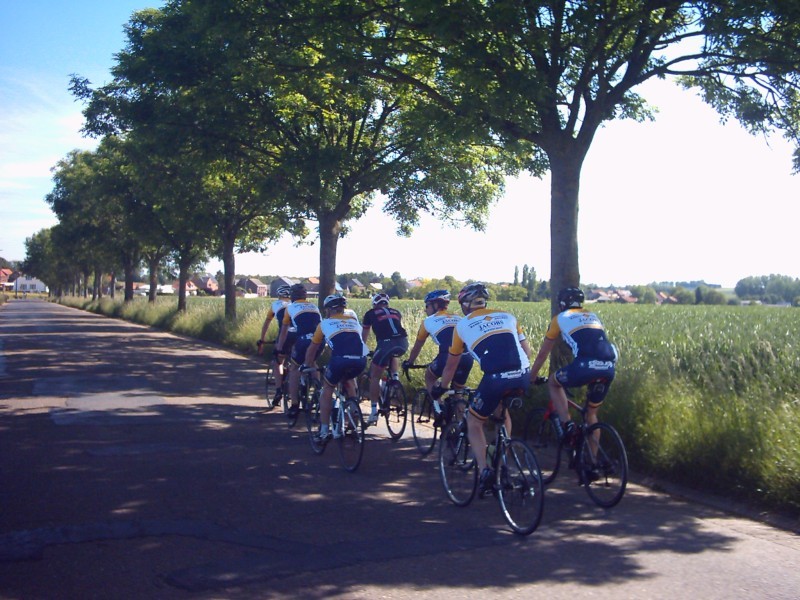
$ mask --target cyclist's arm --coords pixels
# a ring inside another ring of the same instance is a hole
[[[460,361],[461,354],[449,354],[443,370],[439,386],[443,388],[449,388]]]
[[[318,350],[322,344],[312,341],[309,345],[304,359],[303,364],[307,366],[313,366],[315,363],[315,359],[317,355]]]
[[[371,328],[371,326],[369,325],[362,324],[362,340],[365,344],[367,342]]]
[[[548,357],[555,346],[556,343],[556,339],[552,339],[548,337],[545,337],[531,367],[531,381],[535,380]]]

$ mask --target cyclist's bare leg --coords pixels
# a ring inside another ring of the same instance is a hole
[[[563,424],[570,420],[568,409],[568,403],[566,391],[562,385],[557,381],[555,377],[550,377],[548,380],[548,390],[550,399]]]
[[[357,393],[357,387],[355,378],[351,378],[343,382],[343,388],[346,398],[351,398],[356,397]]]
[[[400,365],[399,357],[394,356],[390,359],[389,368],[389,373],[392,375],[399,373]]]
[[[332,398],[334,386],[325,381],[320,394],[320,422],[323,430],[327,430],[332,411]]]
[[[380,386],[381,378],[384,368],[372,362],[370,369],[370,388],[369,392],[370,400],[373,412],[377,410],[380,394]]]
[[[299,366],[292,362],[290,366],[289,377],[289,393],[292,406],[297,406],[299,403],[298,396],[299,398],[299,387],[300,373]]]
[[[467,431],[469,442],[474,452],[478,468],[479,474],[487,466],[486,459],[486,451],[487,445],[484,428],[485,420],[477,417],[471,412],[467,413]]]

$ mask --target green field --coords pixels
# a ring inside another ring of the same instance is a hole
[[[624,438],[633,468],[641,473],[652,474],[693,487],[800,515],[800,309],[758,306],[642,306],[637,305],[594,305],[620,352],[616,378],[600,416],[617,427]],[[106,299],[94,304],[81,299],[68,299],[65,303],[220,343],[246,354],[253,354],[269,304],[263,299],[240,299],[237,320],[234,324],[224,321],[223,304],[219,298],[190,298],[186,314],[176,314],[176,299],[162,297],[154,307],[143,298],[126,305]],[[548,303],[493,303],[515,313],[529,336],[535,353],[549,318]],[[396,301],[392,304],[403,311],[405,324],[412,338],[424,317],[419,301]],[[546,391],[538,387],[533,390],[528,404],[545,403]],[[369,306],[369,300],[351,300],[350,305],[361,316]],[[433,357],[433,345],[428,343],[418,363]],[[274,323],[266,339],[274,340],[276,327]],[[472,383],[477,383],[479,373],[474,373]]]

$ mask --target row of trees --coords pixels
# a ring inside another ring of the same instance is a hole
[[[72,153],[56,168],[56,188],[49,198],[60,224],[47,234],[57,257],[76,259],[83,271],[118,269],[126,273],[140,260],[154,268],[171,255],[183,283],[192,267],[208,254],[222,258],[226,288],[233,289],[236,251],[258,249],[285,232],[302,238],[314,228],[319,239],[322,293],[334,290],[337,240],[380,194],[402,233],[409,233],[423,210],[479,228],[503,187],[504,176],[524,170],[538,176],[551,172],[551,289],[580,282],[577,237],[580,172],[596,132],[607,121],[619,118],[650,119],[654,112],[634,90],[650,78],[674,77],[685,87],[696,87],[725,118],[734,117],[755,133],[776,128],[797,141],[800,19],[794,3],[644,2],[561,2],[405,0],[303,0],[299,2],[248,0],[170,0],[162,8],[135,12],[126,27],[127,45],[118,55],[111,83],[97,89],[79,75],[72,78],[71,91],[85,103],[86,131],[103,139],[96,153]],[[534,272],[519,282],[529,300],[541,293]],[[235,316],[235,296],[226,296],[226,316]],[[178,306],[186,305],[182,285]]]

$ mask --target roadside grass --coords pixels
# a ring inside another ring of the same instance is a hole
[[[701,490],[732,497],[800,517],[800,376],[799,309],[758,306],[655,306],[593,305],[620,351],[617,376],[600,414],[603,419],[616,427],[624,439],[632,467],[642,473],[654,475]],[[235,323],[224,319],[224,301],[219,298],[189,298],[186,314],[178,314],[176,298],[160,297],[153,306],[143,297],[126,304],[106,298],[96,302],[70,297],[60,299],[64,304],[221,344],[243,354],[253,355],[270,304],[262,299],[239,299]],[[497,303],[491,304],[516,314],[535,353],[550,319],[548,303]],[[421,302],[396,300],[391,304],[401,311],[411,344],[424,317]],[[547,402],[546,389],[535,385],[526,401],[529,406]],[[349,306],[361,317],[370,307],[369,299],[349,299]],[[416,363],[423,364],[434,357],[434,344],[427,342]],[[273,322],[265,338],[269,344],[277,338],[277,324]],[[480,369],[474,369],[468,384],[474,386],[480,381]],[[415,371],[410,386],[422,385],[422,374]]]

